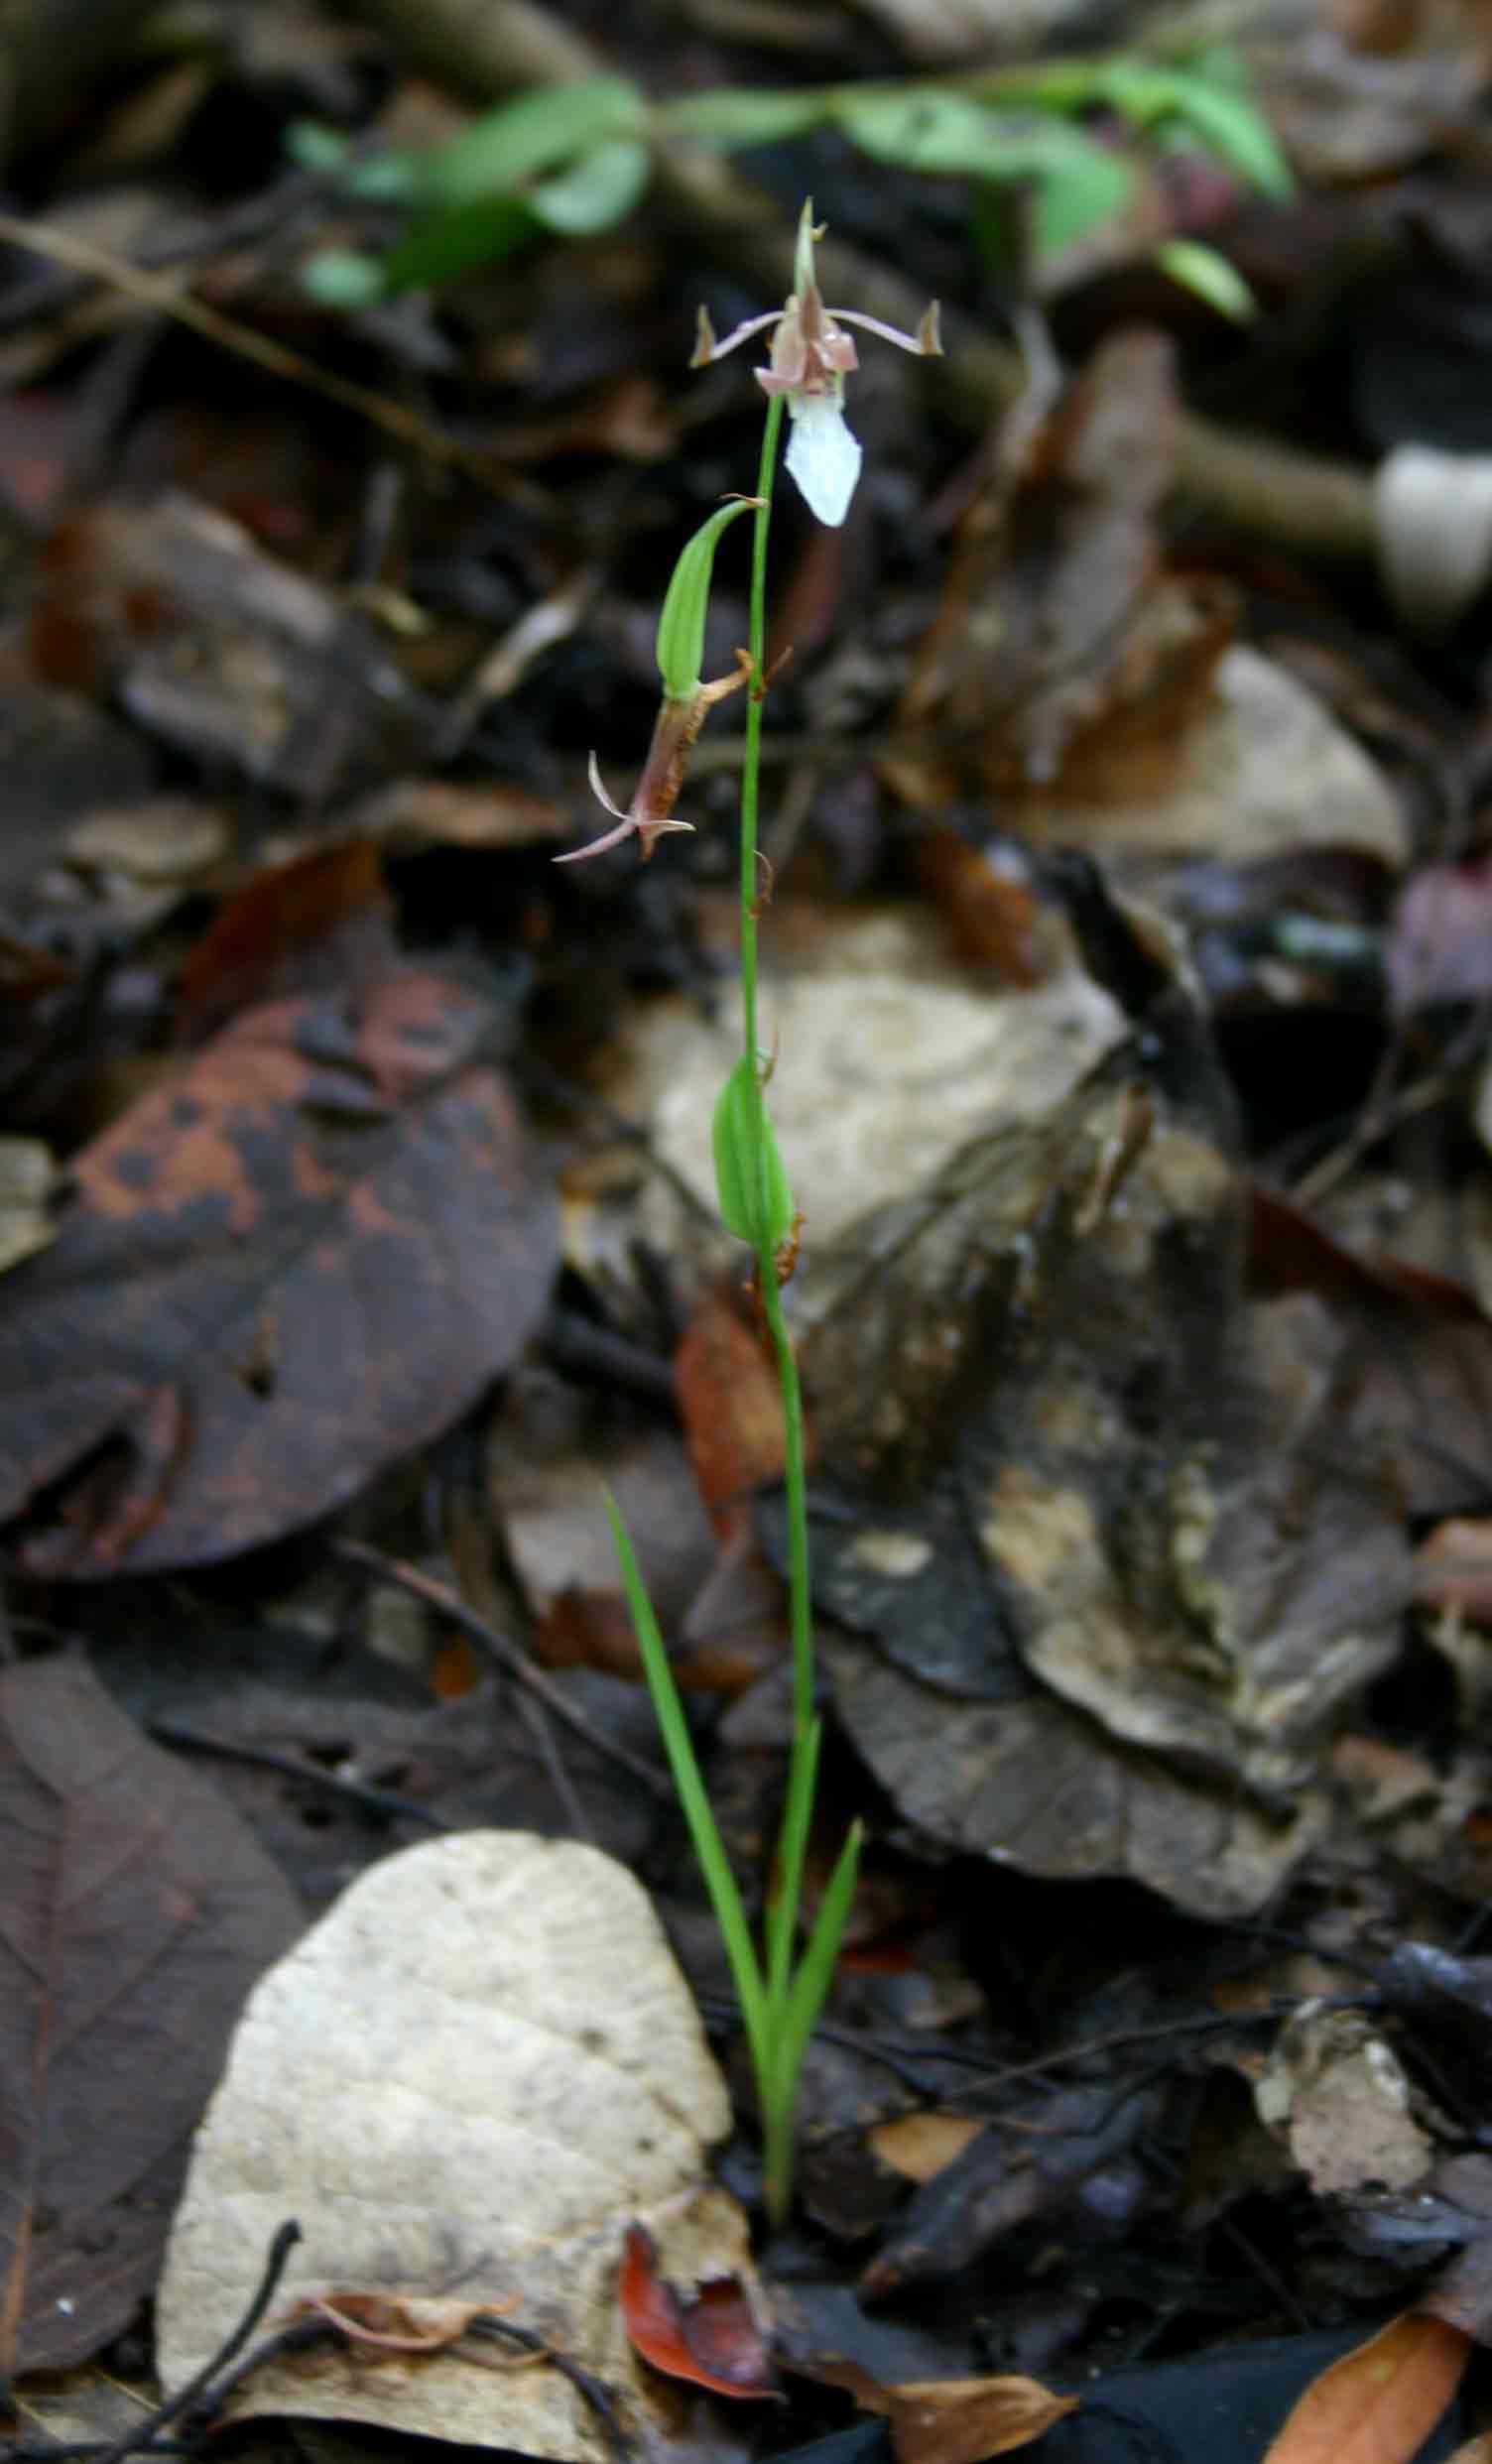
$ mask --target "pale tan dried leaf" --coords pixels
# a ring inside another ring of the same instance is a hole
[[[672,2280],[749,2270],[744,2218],[704,2177],[705,2148],[729,2127],[729,2099],[649,1900],[623,1866],[581,1844],[493,1831],[454,1836],[393,1856],[363,1876],[252,1995],[203,2129],[173,2237],[159,2312],[161,2372],[178,2386],[209,2356],[245,2305],[275,2227],[294,2214],[305,2233],[285,2278],[283,2302],[378,2294],[410,2315],[431,2295],[485,2305],[578,2362],[613,2391],[623,2420],[645,2429],[657,2399],[627,2342],[615,2293],[616,2269],[627,2224],[646,2223]],[[612,2464],[604,2430],[564,2377],[543,2364],[515,2371],[480,2368],[461,2351],[381,2353],[362,2345],[355,2357],[284,2359],[245,2384],[234,2412],[366,2420],[410,2432],[584,2464]]]
[[[868,2134],[869,2144],[876,2156],[895,2170],[919,2184],[932,2180],[959,2156],[986,2125],[978,2119],[964,2115],[928,2110],[907,2114],[875,2126]]]
[[[903,2384],[889,2390],[892,2436],[898,2464],[975,2464],[1033,2443],[1079,2404],[1078,2398],[1057,2394],[1030,2377],[1008,2376]]]
[[[1375,2185],[1397,2190],[1409,2189],[1428,2172],[1433,2157],[1433,2145],[1412,2113],[1409,2081],[1395,2053],[1365,2014],[1306,2004],[1288,2021],[1254,2093],[1260,2118],[1280,2133],[1318,2196],[1340,2195]]]

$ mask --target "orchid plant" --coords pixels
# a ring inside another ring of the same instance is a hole
[[[935,304],[913,335],[851,310],[825,308],[816,280],[811,202],[799,221],[793,292],[783,308],[747,320],[718,342],[702,309],[692,365],[706,365],[760,334],[772,333],[768,364],[755,372],[768,401],[756,492],[720,506],[684,549],[665,598],[656,645],[664,694],[638,787],[625,809],[608,797],[591,757],[591,784],[616,826],[557,862],[588,859],[634,836],[646,861],[663,834],[692,827],[675,812],[692,746],[714,702],[745,686],[748,694],[741,795],[739,898],[744,1047],[717,1100],[712,1133],[722,1222],[752,1251],[754,1283],[776,1367],[783,1408],[794,1711],[785,1806],[761,1948],[757,1947],[718,1829],[662,1635],[614,1500],[608,1506],[633,1622],[675,1782],[731,1966],[754,2068],[763,2130],[765,2196],[773,2221],[783,2221],[792,2195],[794,2120],[803,2061],[833,1971],[858,1873],[859,1825],[850,1830],[800,1957],[797,1927],[822,1736],[815,1695],[804,1415],[796,1357],[781,1294],[796,1262],[800,1221],[763,1091],[771,1066],[758,1026],[758,824],[762,716],[766,690],[766,572],[773,490],[785,409],[792,425],[785,464],[816,519],[834,528],[844,523],[860,472],[861,447],[844,421],[844,382],[858,364],[850,324],[920,355],[940,351]],[[700,676],[705,622],[716,546],[726,527],[749,510],[754,517],[749,639],[732,674],[706,684]]]

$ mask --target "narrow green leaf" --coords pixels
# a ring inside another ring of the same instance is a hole
[[[818,1910],[817,1916],[791,1988],[776,2046],[778,2077],[789,2097],[796,2096],[797,2084],[811,2033],[830,1987],[856,1885],[863,1827],[858,1820],[851,1827]]]
[[[656,657],[666,695],[672,700],[690,703],[700,691],[704,634],[715,551],[722,532],[741,514],[754,509],[752,500],[740,498],[720,506],[692,535],[676,561],[661,610],[656,639]]]
[[[1189,84],[1180,106],[1181,115],[1222,160],[1265,193],[1284,200],[1293,196],[1296,187],[1289,164],[1265,117],[1252,103],[1204,86]]]
[[[1217,157],[1265,193],[1286,199],[1294,193],[1294,182],[1287,160],[1265,116],[1250,96],[1199,78],[1177,79],[1176,112]]]
[[[627,1599],[651,1694],[675,1784],[728,1956],[759,2081],[768,2075],[772,2058],[771,2031],[760,1968],[741,1899],[719,1834],[671,1664],[625,1524],[609,1490],[604,1498]]]
[[[785,2007],[802,1894],[802,1882],[814,1801],[821,1741],[821,1721],[815,1717],[804,1737],[795,1738],[772,1896],[769,1902],[765,1931],[768,1997],[774,2008]]]
[[[431,201],[452,207],[515,188],[610,138],[641,135],[646,122],[642,91],[629,79],[613,75],[537,88],[485,115],[425,158],[426,193]]]
[[[649,147],[633,139],[609,139],[578,158],[571,166],[535,185],[527,194],[527,203],[546,228],[572,237],[607,229],[631,211],[646,189],[653,164]]]
[[[1103,65],[1103,98],[1137,127],[1151,129],[1166,121],[1177,123],[1243,178],[1268,194],[1288,198],[1294,191],[1294,181],[1286,158],[1255,93],[1247,67],[1237,53],[1217,48],[1198,56],[1185,67],[1158,66],[1121,58]]]
[[[1157,261],[1172,279],[1186,288],[1227,317],[1244,323],[1258,311],[1252,289],[1237,268],[1222,254],[1206,244],[1181,237],[1163,243],[1156,251]]]

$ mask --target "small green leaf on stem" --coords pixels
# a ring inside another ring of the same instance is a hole
[[[673,701],[691,703],[700,691],[704,634],[715,550],[723,530],[743,512],[754,509],[756,500],[739,496],[723,505],[700,526],[679,555],[663,604],[657,632],[657,658],[666,695]]]
[[[790,1236],[796,1215],[793,1194],[761,1089],[757,1063],[745,1053],[727,1077],[715,1107],[712,1133],[718,1199],[722,1219],[728,1231],[751,1244],[758,1254],[772,1252]]]

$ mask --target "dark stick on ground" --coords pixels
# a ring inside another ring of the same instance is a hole
[[[198,2372],[124,2438],[110,2445],[73,2449],[68,2452],[89,2455],[95,2464],[126,2464],[126,2459],[141,2454],[159,2455],[174,2451],[157,2443],[161,2431],[180,2422],[200,2427],[214,2415],[225,2391],[217,2383],[243,2351],[272,2301],[291,2253],[302,2238],[300,2225],[291,2219],[280,2227],[273,2238],[261,2279],[246,2310],[222,2346]]]
[[[222,1738],[172,1717],[157,1717],[149,1722],[150,1734],[163,1744],[187,1751],[216,1755],[284,1776],[297,1784],[304,1783],[372,1814],[388,1819],[408,1819],[441,1832],[452,1828],[439,1814],[400,1793],[351,1780],[290,1755]]]
[[[549,1710],[593,1749],[625,1769],[660,1801],[673,1801],[671,1782],[657,1769],[617,1741],[610,1738],[505,1636],[476,1613],[448,1586],[404,1561],[390,1557],[360,1542],[341,1537],[332,1543],[336,1554],[345,1562],[378,1579],[389,1581],[418,1597],[478,1643],[508,1675],[530,1690]]]
[[[468,2335],[510,2340],[525,2353],[547,2361],[567,2380],[598,2416],[620,2464],[635,2464],[635,2450],[619,2420],[609,2392],[605,2385],[575,2362],[548,2345],[540,2335],[485,2312],[473,2318],[465,2331]]]

